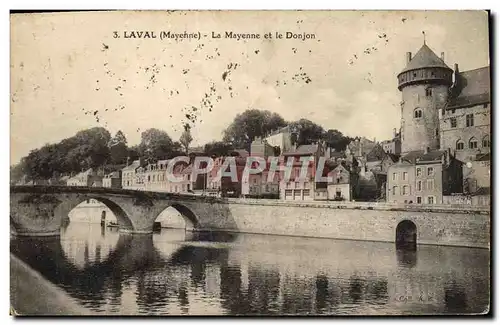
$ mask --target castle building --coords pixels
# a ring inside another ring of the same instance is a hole
[[[439,58],[425,43],[412,59],[411,51],[407,53],[406,58],[407,65],[398,76],[398,89],[402,92],[401,111],[401,130],[402,152],[404,154],[409,152],[426,148],[430,150],[436,150],[440,148],[439,115],[439,111],[445,108],[448,100],[448,92],[453,83],[452,81],[453,71],[444,63],[444,52]]]
[[[413,58],[410,51],[406,54],[407,65],[398,76],[398,89],[402,92],[401,111],[401,150],[403,155],[416,150],[444,150],[451,149],[457,159],[466,162],[475,160],[476,156],[490,152],[491,142],[490,135],[491,131],[490,124],[490,70],[488,66],[468,71],[460,72],[456,63],[453,70],[446,65],[443,52],[440,59],[425,43]]]
[[[465,168],[471,169],[471,163],[479,157],[484,157],[490,150],[490,90],[489,67],[469,71],[459,72],[457,63],[452,70],[444,62],[444,52],[440,58],[424,43],[413,58],[410,51],[406,56],[406,66],[398,76],[398,89],[402,92],[401,111],[401,161],[388,169],[387,192],[387,201],[398,203],[438,204],[450,201],[449,196],[463,194],[464,184],[475,184],[474,180],[467,176],[482,177],[469,170],[465,174]]]
[[[490,97],[490,71],[489,67],[485,67],[468,71],[459,72],[458,64],[455,64],[455,78],[454,83],[450,91],[450,98],[448,104],[442,112],[440,120],[440,146],[443,148],[451,148],[455,151],[457,158],[465,162],[476,161],[478,156],[483,156],[490,152],[491,143],[490,134],[491,130],[490,123],[490,112],[491,108]]]

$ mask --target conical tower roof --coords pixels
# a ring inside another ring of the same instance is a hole
[[[427,46],[424,42],[424,44],[410,61],[405,68],[401,73],[411,70],[432,67],[437,67],[446,68],[452,70]]]

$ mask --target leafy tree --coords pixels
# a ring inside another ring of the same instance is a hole
[[[325,132],[323,127],[307,119],[301,119],[290,123],[291,130],[297,130],[297,145],[303,145],[312,144],[313,142],[317,142],[323,139],[323,135]]]
[[[347,136],[345,136],[339,131],[335,129],[329,129],[324,135],[323,139],[328,146],[328,147],[333,148],[337,151],[339,152],[345,150],[346,146],[354,139]]]
[[[182,145],[183,146],[186,153],[188,152],[189,146],[190,144],[193,140],[190,129],[190,127],[189,125],[185,125],[184,130],[179,140],[179,141]]]
[[[234,120],[224,132],[223,141],[229,143],[238,148],[248,148],[255,137],[262,137],[271,131],[278,129],[287,125],[286,121],[278,114],[266,110],[250,109],[236,116]]]
[[[205,144],[204,148],[204,152],[208,155],[211,156],[215,156],[219,157],[224,156],[228,156],[233,149],[234,149],[232,145],[221,141],[215,141]]]
[[[155,162],[162,159],[166,159],[173,154],[173,151],[178,148],[174,148],[174,144],[172,140],[168,134],[164,131],[155,128],[151,128],[141,133],[141,142],[139,145],[139,155],[145,159],[145,162],[150,163]]]
[[[135,160],[138,160],[140,156],[139,151],[139,145],[136,145],[129,148],[128,149],[128,156],[127,156],[129,163],[131,163]]]
[[[127,141],[125,136],[120,129],[113,138],[112,138],[108,144],[110,151],[110,159],[112,164],[122,164],[126,162],[129,152],[127,145]]]

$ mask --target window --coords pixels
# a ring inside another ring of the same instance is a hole
[[[409,186],[405,185],[404,187],[403,185],[403,195],[409,195],[410,193]]]
[[[433,196],[429,196],[428,198],[427,196],[427,203],[430,204],[434,204],[434,198]]]
[[[490,139],[489,135],[488,135],[484,137],[482,141],[482,146],[486,148],[489,148],[491,146]]]
[[[414,114],[414,118],[421,118],[423,115],[422,110],[418,108],[416,110],[415,108]]]
[[[471,138],[469,141],[469,148],[472,149],[476,149],[478,146],[477,140],[475,138]]]
[[[456,149],[459,150],[463,150],[464,148],[464,143],[460,140],[458,140],[456,144]]]
[[[487,108],[488,106],[488,105],[486,102],[484,105],[483,103],[483,108]]]
[[[287,182],[286,184],[286,188],[291,188],[291,182]]]
[[[300,185],[299,182],[295,182],[295,188],[299,188]]]
[[[474,126],[474,115],[472,114],[467,114],[466,117],[466,127],[470,127]]]
[[[392,195],[397,195],[398,186],[397,188],[397,186],[393,186],[392,193]]]
[[[392,179],[394,181],[398,180],[397,179],[397,173],[393,173],[392,176],[393,176]]]
[[[304,184],[304,188],[309,189],[309,182],[305,182]]]
[[[422,202],[422,197],[418,197],[420,196],[416,197],[417,203],[417,204],[421,204]]]
[[[154,183],[155,181],[156,175],[153,175],[152,180]]]
[[[426,95],[427,97],[432,96],[432,88],[426,88],[425,92],[426,90]]]
[[[408,173],[407,172],[403,172],[403,180],[407,180],[408,178]]]
[[[451,109],[451,113],[454,114],[455,114],[456,110],[457,109]]]
[[[416,171],[416,175],[418,176],[422,176],[422,169],[421,168],[417,168]]]
[[[428,179],[427,182],[427,190],[434,190],[434,179]]]
[[[434,175],[434,171],[433,167],[428,167],[427,170],[427,176],[432,176]]]
[[[417,184],[416,188],[417,186],[417,191],[422,191],[422,181],[417,181],[416,186]]]
[[[148,183],[150,180],[150,176],[149,174],[147,180],[148,178]]]
[[[457,122],[456,118],[452,117],[454,118],[450,118],[450,124],[451,128],[456,128],[457,126]]]

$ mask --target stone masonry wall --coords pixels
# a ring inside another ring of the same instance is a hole
[[[328,207],[311,203],[304,203],[299,206],[288,206],[263,202],[255,203],[231,202],[229,206],[229,210],[235,222],[237,231],[241,232],[295,236],[317,237],[343,239],[395,242],[397,224],[405,219],[413,221],[417,228],[417,240],[419,244],[432,244],[488,248],[490,239],[490,212],[480,211],[462,214],[458,211],[442,212],[379,210],[344,208],[339,208],[332,204]]]

